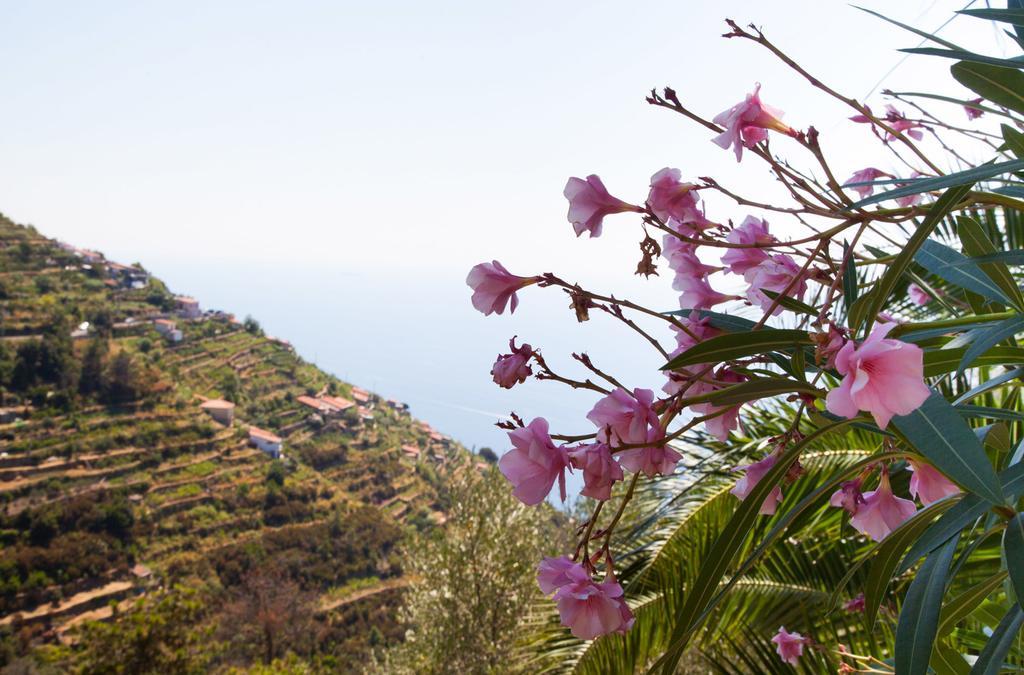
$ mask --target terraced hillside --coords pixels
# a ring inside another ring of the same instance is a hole
[[[395,548],[409,528],[426,529],[444,521],[446,475],[474,467],[467,451],[408,414],[406,407],[336,379],[301,359],[286,341],[267,336],[253,319],[242,321],[222,312],[202,311],[194,299],[176,297],[141,268],[105,260],[101,254],[58,243],[0,217],[0,664],[30,655],[67,669],[90,669],[102,631],[91,623],[138,621],[137,605],[146,617],[184,597],[202,598],[194,613],[194,629],[208,631],[209,668],[241,666],[294,653],[337,668],[357,663],[369,645],[400,639],[402,631],[394,613],[406,580]],[[270,627],[260,624],[254,603],[288,603],[288,622]]]

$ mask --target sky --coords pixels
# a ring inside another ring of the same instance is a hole
[[[556,432],[582,433],[593,398],[539,382],[506,393],[489,381],[491,363],[513,334],[542,349],[552,364],[571,372],[571,351],[585,351],[632,386],[661,387],[658,355],[604,316],[577,325],[560,292],[528,288],[515,315],[484,318],[470,307],[465,275],[472,264],[497,258],[519,275],[551,271],[590,287],[671,309],[677,301],[668,279],[634,277],[640,230],[628,215],[609,219],[601,239],[574,238],[561,192],[568,177],[598,173],[615,195],[642,202],[651,173],[669,165],[691,178],[706,175],[766,201],[779,195],[764,166],[735,158],[711,143],[709,132],[643,101],[651,87],[673,86],[687,105],[708,118],[738,101],[760,81],[764,100],[786,111],[786,121],[802,129],[814,123],[839,175],[870,165],[893,170],[892,161],[839,102],[826,98],[751,42],[722,39],[725,17],[762,26],[768,37],[821,79],[860,99],[881,87],[967,96],[948,76],[948,61],[899,55],[896,48],[917,46],[920,39],[846,4],[829,0],[762,2],[411,2],[25,2],[0,1],[0,210],[16,221],[122,262],[141,262],[178,292],[196,295],[204,305],[258,318],[268,331],[292,341],[302,355],[345,379],[411,403],[414,413],[470,446],[506,447],[493,421],[508,410],[549,417]],[[933,31],[967,3],[938,0],[862,3],[907,23]],[[990,22],[958,17],[940,35],[998,56],[1010,49]],[[709,217],[740,221],[749,212],[710,197]],[[772,148],[796,152],[781,138]]]

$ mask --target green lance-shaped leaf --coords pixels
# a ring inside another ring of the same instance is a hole
[[[984,19],[1012,24],[1018,44],[1024,47],[1024,4],[1019,0],[1007,0],[1007,8],[981,8],[961,10],[957,13]]]
[[[1018,513],[1007,522],[1003,538],[1003,549],[1008,571],[1018,602],[1024,604],[1024,514]]]
[[[1000,303],[1008,303],[1009,299],[1002,289],[983,271],[979,264],[972,259],[949,247],[932,240],[927,240],[915,256],[915,261],[931,273],[951,283]]]
[[[955,186],[972,185],[977,182],[1014,171],[1024,170],[1024,160],[1012,160],[1007,162],[997,163],[989,163],[969,169],[936,177],[904,180],[905,186],[886,192],[876,194],[857,202],[848,208],[857,209],[886,200],[940,190]]]
[[[760,291],[771,300],[777,301],[780,306],[791,311],[805,314],[813,317],[817,317],[819,310],[805,303],[790,296],[781,294],[767,289],[763,289]]]
[[[1024,611],[1019,604],[1014,603],[1010,608],[989,639],[970,672],[973,675],[997,675],[1001,672],[1004,661],[1008,652],[1013,645],[1024,622]]]
[[[901,574],[909,569],[922,557],[943,543],[956,533],[969,526],[989,510],[990,505],[975,495],[966,495],[959,502],[940,517],[913,545],[896,570],[896,574]],[[1017,463],[1003,470],[999,475],[1003,491],[1011,500],[1024,493],[1024,463]]]
[[[854,257],[850,251],[848,243],[844,240],[843,245],[845,263],[843,269],[843,291],[844,303],[848,313],[851,307],[858,297],[858,281]]]
[[[701,397],[711,404],[718,406],[730,406],[786,393],[802,393],[820,396],[821,392],[808,383],[784,378],[765,378],[747,381],[718,390]]]
[[[865,613],[869,627],[874,625],[878,610],[898,563],[906,550],[934,522],[935,517],[953,506],[955,502],[951,500],[941,500],[918,512],[899,526],[881,541],[877,543],[873,551],[866,554],[865,558],[873,555],[864,588],[865,602]]]
[[[1024,368],[1015,368],[986,381],[966,392],[953,401],[954,406],[961,404],[1002,385],[1010,381],[1024,376]]]
[[[979,54],[965,50],[950,50],[926,47],[918,48],[905,48],[898,51],[913,54],[942,57],[969,62],[1003,67],[1011,69],[1016,68],[1024,68],[1024,62],[1012,59],[1006,59]]]
[[[957,348],[953,349],[940,349],[927,351],[924,355],[924,373],[926,377],[932,377],[955,371],[964,357],[968,348]],[[1024,349],[1017,347],[996,346],[990,348],[980,356],[974,357],[973,361],[976,366],[987,366],[1017,364],[1024,363]]]
[[[981,444],[971,429],[942,395],[934,391],[918,409],[907,415],[893,418],[894,425],[916,451],[927,459],[946,475],[971,492],[994,504],[1002,504],[1004,499],[1000,482]]]
[[[1000,571],[982,582],[971,586],[943,606],[938,625],[938,636],[942,637],[952,632],[958,622],[970,615],[988,596],[997,591],[1008,574],[1004,571]]]
[[[1005,145],[1013,154],[1019,158],[1024,158],[1024,134],[1005,124],[1001,124],[1001,130]]]
[[[674,674],[692,632],[697,628],[704,611],[716,595],[720,581],[751,531],[764,501],[772,490],[777,486],[804,449],[826,434],[844,427],[849,421],[843,420],[817,430],[783,452],[772,467],[740,503],[735,513],[721,531],[703,560],[698,577],[687,590],[686,598],[676,613],[673,621],[668,650],[653,666],[652,670],[661,670],[666,675]]]
[[[871,299],[858,317],[858,325],[863,320],[865,334],[869,331],[872,324],[901,278],[912,262],[917,251],[924,243],[940,221],[969,193],[973,182],[950,188],[933,204],[917,229],[870,292],[864,296],[861,300]]]
[[[807,331],[788,329],[777,329],[766,328],[742,334],[727,334],[713,337],[699,343],[670,360],[661,370],[670,370],[700,363],[719,363],[727,360],[763,354],[785,348],[808,346],[813,344]]]
[[[978,222],[972,218],[964,216],[957,216],[957,231],[963,246],[964,253],[972,257],[992,254],[998,252]],[[1014,278],[1004,263],[984,263],[980,265],[983,272],[1002,290],[1010,300],[1011,304],[1018,309],[1024,309],[1024,297]]]
[[[750,332],[756,327],[756,322],[744,318],[706,310],[688,309],[666,312],[666,314],[687,317],[691,317],[695,320],[704,319],[706,318],[711,326],[722,331],[737,333],[742,332]]]
[[[958,82],[987,100],[1019,113],[1024,113],[1024,74],[1015,69],[979,63],[961,62],[951,66],[951,73]]]
[[[969,675],[970,667],[966,661],[960,653],[940,640],[937,640],[934,644],[932,658],[930,664],[931,668],[935,671],[935,675]]]
[[[999,343],[1015,336],[1024,330],[1024,317],[1015,317],[1004,321],[990,327],[976,329],[974,338],[969,346],[965,349],[957,368],[957,373],[961,374],[977,360],[988,352]]]
[[[895,651],[896,675],[925,675],[928,671],[933,646],[937,633],[939,618],[950,567],[960,536],[954,536],[928,556],[911,583],[902,606],[896,630]]]

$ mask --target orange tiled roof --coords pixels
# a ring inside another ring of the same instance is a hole
[[[250,438],[258,438],[274,443],[281,443],[282,439],[279,437],[268,431],[251,426],[249,429]]]
[[[204,402],[200,406],[201,409],[232,409],[236,406],[234,403],[221,399],[211,399]]]

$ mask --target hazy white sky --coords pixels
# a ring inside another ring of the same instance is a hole
[[[902,57],[894,49],[918,45],[918,38],[835,0],[563,2],[416,1],[344,2],[24,2],[0,0],[0,212],[123,262],[141,261],[181,292],[195,294],[206,305],[258,316],[271,331],[294,340],[302,353],[359,383],[411,401],[415,410],[469,443],[501,443],[500,435],[479,419],[445,413],[457,408],[553,415],[578,424],[588,405],[542,384],[504,393],[488,381],[487,370],[509,336],[516,333],[554,353],[587,348],[616,365],[640,372],[632,386],[661,386],[654,361],[625,353],[622,332],[596,321],[577,328],[558,294],[529,292],[516,316],[484,319],[470,308],[464,277],[471,264],[497,257],[518,274],[559,271],[568,279],[673,306],[668,280],[645,282],[633,276],[639,232],[629,216],[610,219],[600,240],[574,239],[561,192],[568,175],[600,174],[614,194],[641,202],[651,173],[667,165],[681,168],[685,176],[709,175],[740,191],[769,195],[775,189],[763,167],[714,147],[706,130],[643,102],[646,90],[670,84],[691,107],[709,117],[735,103],[761,81],[763,97],[797,127],[816,126],[839,175],[869,165],[894,168],[865,127],[846,121],[851,112],[823,96],[749,42],[721,39],[725,17],[761,25],[769,37],[817,75],[859,99]],[[884,81],[884,87],[966,94],[948,78],[948,62],[913,56]],[[865,5],[927,29],[936,29],[967,0],[864,0]],[[941,35],[998,55],[1006,46],[991,23],[959,17]],[[708,216],[719,222],[748,215],[722,200],[711,200]],[[772,145],[779,153],[794,150],[783,137]]]

